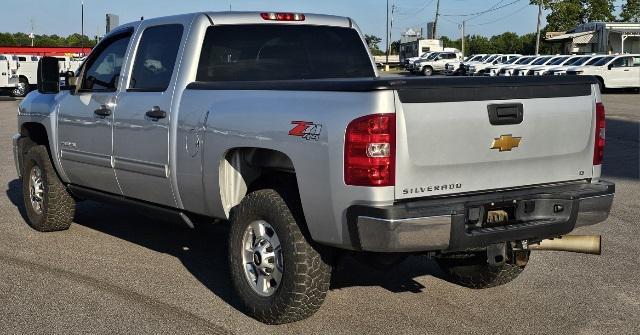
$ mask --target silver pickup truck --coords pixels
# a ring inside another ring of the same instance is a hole
[[[38,87],[19,106],[18,131],[13,140],[17,173],[21,176],[28,222],[36,231],[65,231],[73,220],[76,201],[87,199],[134,206],[144,212],[189,224],[219,220],[228,225],[230,276],[243,311],[265,323],[288,323],[310,316],[320,307],[329,288],[332,267],[340,256],[353,253],[379,265],[390,265],[412,253],[434,257],[451,281],[473,288],[491,287],[511,281],[524,269],[532,249],[552,249],[599,253],[599,238],[562,237],[576,227],[606,220],[614,197],[614,185],[600,179],[604,139],[604,109],[596,81],[591,77],[463,78],[379,78],[359,28],[349,18],[311,14],[226,12],[189,14],[148,20],[123,25],[104,38],[76,73],[68,73],[62,86],[57,60],[45,57],[40,61]]]

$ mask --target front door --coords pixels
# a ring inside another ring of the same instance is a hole
[[[169,171],[169,133],[175,78],[177,70],[176,61],[182,45],[183,27],[180,23],[153,26],[144,28],[136,50],[133,64],[128,66],[132,69],[126,88],[118,97],[118,109],[114,121],[114,165],[119,183],[125,196],[169,206],[176,206]]]
[[[128,44],[131,36],[131,32],[124,32],[110,37],[99,44],[88,59],[80,75],[81,79],[80,86],[76,93],[64,95],[60,101],[58,117],[58,133],[61,163],[71,183],[112,193],[121,194],[112,165],[112,123],[117,103],[117,90]]]

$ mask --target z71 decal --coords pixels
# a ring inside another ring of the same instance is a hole
[[[289,131],[289,135],[301,137],[306,140],[311,140],[318,141],[322,130],[322,125],[311,122],[305,121],[293,121],[290,123],[296,126]]]

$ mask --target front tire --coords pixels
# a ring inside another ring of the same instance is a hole
[[[515,279],[523,272],[529,257],[529,251],[525,251],[507,252],[508,256],[505,262],[500,264],[495,265],[487,263],[487,252],[460,253],[441,256],[435,259],[445,274],[448,281],[465,287],[476,289],[484,289],[503,285],[508,283]]]
[[[243,310],[249,315],[262,322],[269,324],[280,324],[298,321],[313,315],[321,306],[329,288],[331,273],[331,267],[323,258],[318,249],[309,242],[303,233],[304,221],[299,204],[295,201],[286,201],[284,194],[272,189],[261,189],[248,194],[232,214],[229,242],[229,257],[232,283]]]
[[[422,70],[422,74],[425,76],[432,76],[433,74],[433,69],[429,66],[425,66]]]
[[[23,199],[26,210],[29,225],[37,231],[48,232],[65,230],[69,228],[73,220],[75,212],[75,201],[68,192],[66,188],[59,179],[50,159],[47,148],[42,145],[34,145],[27,149],[24,159],[24,166],[22,182],[23,186]]]
[[[29,92],[30,85],[29,84],[28,80],[24,78],[19,78],[19,80],[18,87],[14,89],[10,94],[14,97],[25,97]]]

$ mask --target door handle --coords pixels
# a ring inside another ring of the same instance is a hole
[[[147,116],[153,119],[161,119],[166,117],[166,112],[162,110],[161,110],[159,106],[154,106],[152,109],[146,112],[146,116]]]
[[[490,124],[495,125],[510,125],[519,124],[523,122],[523,105],[520,103],[514,103],[510,104],[492,104],[487,106]]]
[[[101,105],[100,108],[96,109],[94,112],[95,115],[106,117],[106,116],[110,116],[112,112],[110,112],[112,111],[105,106],[107,105]]]

